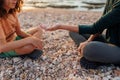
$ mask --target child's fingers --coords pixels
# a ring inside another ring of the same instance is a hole
[[[40,24],[39,27],[45,30],[46,30],[47,27],[44,25]]]
[[[43,47],[41,44],[39,45],[37,45],[37,49],[40,49],[40,51]]]

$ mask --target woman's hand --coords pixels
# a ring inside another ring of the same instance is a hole
[[[42,43],[42,42],[39,38],[33,37],[28,37],[30,38],[30,42],[33,46],[37,47],[35,48],[41,50],[43,46]]]
[[[83,57],[83,51],[85,47],[89,42],[90,41],[86,41],[79,44],[81,45],[78,47],[78,50]]]
[[[46,31],[54,31],[60,29],[60,25],[56,25],[52,27],[47,28],[46,26],[41,25],[40,27]]]
[[[60,29],[60,25],[56,25],[54,26],[46,29],[49,31],[54,31]]]

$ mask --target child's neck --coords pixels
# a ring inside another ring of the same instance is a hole
[[[4,6],[4,7],[7,12],[8,13],[10,9],[11,8],[9,8],[6,6]]]

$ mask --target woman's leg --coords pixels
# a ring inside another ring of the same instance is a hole
[[[108,63],[116,64],[120,64],[120,48],[114,45],[109,44],[101,42],[93,41],[94,42],[90,42],[84,49],[83,53],[83,57],[84,57],[88,60],[93,62]]]
[[[28,45],[24,46],[20,48],[15,50],[18,55],[30,54],[34,49],[35,51],[35,47],[32,45]],[[35,37],[39,38],[41,41],[42,36],[42,32],[43,33],[41,28],[33,28],[35,29],[31,29],[27,31],[27,32]]]
[[[90,36],[90,34],[80,34],[73,32],[69,32],[69,34],[70,36],[77,46],[79,46],[80,43],[86,41]],[[106,42],[105,37],[104,39],[103,35],[101,35],[97,37],[92,41],[95,41]]]
[[[87,39],[83,36],[77,33],[73,32],[69,32],[69,34],[71,38],[75,43],[78,47],[80,43],[86,41]]]

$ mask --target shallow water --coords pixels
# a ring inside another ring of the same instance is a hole
[[[103,11],[104,7],[104,5],[96,5],[97,4],[104,3],[107,1],[105,0],[25,0],[25,6],[32,6],[42,8],[64,8],[72,10],[76,10],[87,11],[87,10],[94,11]],[[93,4],[94,2],[95,5],[91,5],[88,3],[92,3]],[[83,3],[84,2],[86,3]],[[87,3],[89,4],[86,4]]]

